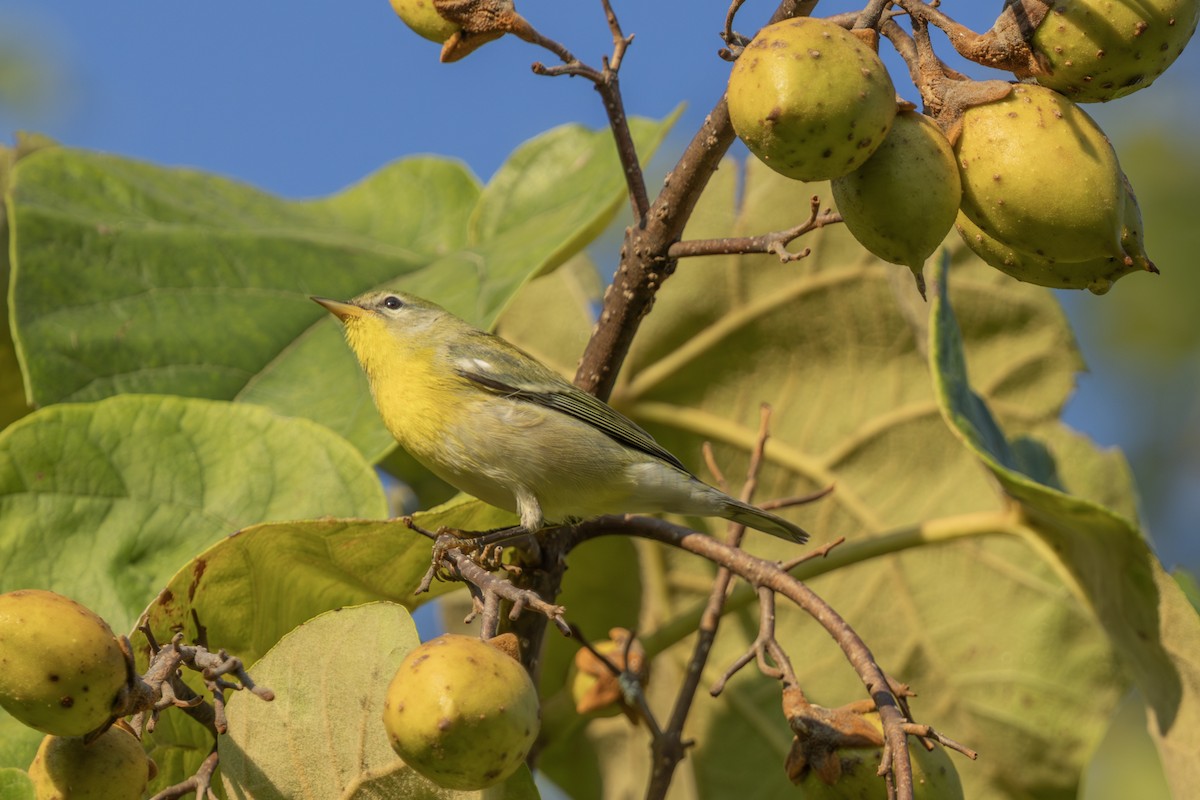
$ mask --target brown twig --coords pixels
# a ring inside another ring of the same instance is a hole
[[[606,290],[598,323],[585,350],[575,377],[575,385],[604,399],[610,395],[619,369],[625,358],[641,321],[648,312],[661,285],[674,271],[677,261],[668,255],[669,246],[679,239],[701,193],[735,138],[726,101],[723,95],[706,118],[665,180],[663,189],[651,204],[646,214],[636,218],[634,225],[627,230],[614,280]],[[772,15],[771,22],[810,13],[817,0],[784,0]]]
[[[702,534],[654,518],[629,516],[625,517],[604,517],[575,526],[575,533],[582,539],[615,534],[632,535],[665,543],[703,557],[722,567],[726,567],[755,586],[763,586],[787,598],[818,622],[836,642],[859,677],[879,712],[884,729],[884,758],[893,773],[898,797],[902,800],[912,800],[912,771],[905,742],[906,732],[903,726],[908,723],[891,688],[891,682],[876,662],[870,650],[849,624],[830,606],[803,583],[783,570],[779,564],[761,559]]]
[[[723,608],[734,573],[724,565],[718,569],[698,630],[697,639],[667,725],[662,736],[652,740],[652,771],[646,794],[648,800],[665,797],[676,767],[685,755],[687,747],[683,739],[683,729],[697,690],[721,620]],[[765,404],[760,408],[760,425],[747,470],[747,479],[742,492],[742,500],[749,502],[755,490],[769,432],[770,407]],[[727,537],[727,547],[738,550],[745,533],[745,526],[731,523]]]
[[[667,255],[673,259],[702,256],[761,253],[776,254],[784,263],[805,258],[811,251],[807,248],[797,253],[787,251],[787,245],[799,237],[819,228],[842,221],[842,215],[831,210],[821,211],[819,196],[812,196],[810,203],[810,215],[805,221],[787,230],[771,232],[757,236],[680,241],[673,244],[668,248]]]
[[[789,572],[797,566],[808,561],[827,557],[831,551],[846,541],[846,537],[842,536],[819,547],[804,553],[791,560],[781,563],[781,568],[785,571]]]
[[[484,598],[490,594],[513,604],[508,617],[510,621],[515,620],[527,609],[534,611],[554,623],[563,635],[570,636],[570,628],[564,617],[565,608],[546,601],[536,592],[498,577],[487,571],[468,554],[459,549],[466,542],[473,547],[482,537],[464,540],[447,533],[433,534],[416,526],[410,518],[404,518],[405,525],[426,535],[436,535],[435,558],[415,593],[420,594],[428,589],[436,577],[462,580],[479,588]],[[485,598],[484,605],[486,610],[488,602]]]
[[[977,752],[956,741],[944,736],[928,725],[906,722],[901,726],[906,734],[924,739],[930,739],[937,742],[943,746],[961,753],[972,760],[977,760],[978,756]]]
[[[858,14],[853,27],[860,30],[874,28],[878,28],[885,12],[892,3],[892,0],[870,0],[867,6]]]
[[[133,730],[152,729],[160,712],[171,707],[179,708],[208,729],[215,736],[225,732],[224,691],[246,689],[267,702],[274,699],[274,694],[270,689],[256,685],[241,661],[222,650],[215,653],[200,645],[182,645],[183,633],[177,633],[166,647],[160,647],[147,625],[140,629],[151,647],[150,663],[144,675],[135,676],[132,689],[114,712],[115,716],[133,716]],[[185,667],[200,673],[206,687],[213,695],[212,705],[205,702],[180,678],[180,669]],[[237,678],[236,684],[225,679],[229,674]]]
[[[175,800],[194,793],[198,800],[217,800],[217,796],[211,789],[212,779],[219,762],[219,755],[215,749],[204,760],[195,774],[183,782],[175,784],[162,790],[153,796],[150,800]]]
[[[759,601],[759,630],[754,641],[743,655],[736,659],[712,688],[709,693],[714,697],[719,695],[733,675],[752,661],[756,662],[761,672],[770,678],[782,681],[785,688],[797,687],[799,684],[790,660],[775,636],[775,593],[767,587],[759,586],[756,590]]]
[[[554,77],[561,75],[579,76],[589,80],[600,95],[606,112],[626,181],[634,218],[641,221],[647,213],[650,205],[644,176],[625,112],[619,81],[619,70],[625,53],[634,36],[625,36],[609,0],[600,0],[614,41],[612,55],[602,58],[602,68],[598,70],[588,66],[573,57],[565,48],[549,46],[543,36],[534,42],[554,52],[564,62],[562,66],[548,67],[537,61],[531,66],[535,74]]]

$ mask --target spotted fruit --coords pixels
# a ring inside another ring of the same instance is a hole
[[[1046,70],[1036,75],[1038,83],[1066,95],[1076,102],[1101,102],[1121,97],[1148,86],[1173,63],[1193,35],[1200,20],[1200,0],[1059,0],[1038,26],[1029,44]]]
[[[833,198],[848,230],[869,251],[883,260],[910,267],[924,295],[923,265],[949,232],[957,215],[962,195],[961,182],[953,150],[939,127],[927,117],[913,111],[904,111],[898,114],[887,137],[867,161],[856,170],[831,182]]]
[[[153,764],[146,755],[139,740],[124,728],[114,725],[89,744],[81,737],[46,736],[29,768],[37,800],[140,800],[154,770]]]
[[[807,181],[832,179],[858,168],[883,141],[896,114],[895,91],[887,71],[874,50],[852,33],[824,19],[804,17],[785,20],[762,29],[741,54],[730,73],[727,95],[730,117],[736,134],[760,160],[785,176]]]
[[[104,620],[81,604],[53,592],[38,590],[17,590],[0,595],[0,705],[14,717],[30,727],[59,736],[83,736],[109,721],[114,703],[127,680],[125,659],[112,631]]]
[[[539,709],[536,688],[520,663],[497,648],[474,637],[446,634],[417,647],[404,658],[387,690],[383,719],[392,747],[407,765],[441,787],[459,790],[478,790],[498,783],[514,773],[524,761],[539,731]]]

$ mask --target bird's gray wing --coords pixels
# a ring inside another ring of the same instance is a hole
[[[487,342],[469,342],[451,349],[450,356],[458,374],[482,388],[500,395],[539,405],[573,417],[595,428],[619,443],[662,460],[683,471],[690,473],[678,458],[657,443],[649,433],[599,399],[579,389],[529,355],[502,339],[483,332],[478,332]]]

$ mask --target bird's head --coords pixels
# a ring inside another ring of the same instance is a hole
[[[448,313],[438,305],[413,295],[393,290],[378,290],[365,293],[345,302],[318,297],[311,298],[341,320],[349,343],[369,373],[375,360],[398,348],[408,350],[436,344],[434,325],[439,321],[449,317]]]

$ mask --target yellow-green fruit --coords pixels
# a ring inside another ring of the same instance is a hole
[[[1076,102],[1101,102],[1124,96],[1149,85],[1172,64],[1191,38],[1200,19],[1200,0],[1059,0],[1038,26],[1030,43],[1049,73],[1037,76],[1037,83],[1063,93]]]
[[[37,590],[18,590],[0,595],[0,705],[22,723],[47,733],[63,736],[81,736],[108,722],[115,699],[126,682],[125,660],[111,630],[104,620],[77,602],[52,592]]]
[[[985,262],[1019,280],[1053,288],[1066,289],[1087,289],[1096,294],[1105,294],[1117,279],[1132,272],[1143,271],[1158,272],[1144,252],[1141,214],[1132,190],[1127,187],[1124,196],[1124,206],[1122,243],[1130,258],[1105,257],[1079,262],[1056,261],[1020,251],[986,234],[961,212],[955,221],[955,228],[968,247]]]
[[[1050,260],[1081,261],[1104,257],[1125,257],[1121,243],[1122,221],[1122,174],[1113,148],[1099,127],[1079,107],[1056,92],[1040,86],[1020,84],[1006,98],[969,109],[964,115],[955,150],[959,163],[963,191],[962,210],[982,231],[1016,248]]]
[[[883,260],[909,267],[920,278],[925,261],[943,240],[954,223],[962,197],[961,183],[953,150],[938,126],[925,116],[912,111],[898,113],[887,137],[871,157],[855,171],[833,180],[831,184],[834,199],[848,229],[865,248]]]
[[[442,787],[460,790],[478,790],[497,783],[514,773],[524,761],[539,731],[539,709],[536,688],[519,662],[477,638],[447,634],[420,645],[404,658],[388,688],[382,719],[393,748],[410,767]]]
[[[390,0],[392,8],[405,24],[421,36],[432,41],[443,43],[454,33],[460,29],[458,25],[442,17],[437,11],[434,5],[434,0]]]
[[[826,784],[813,772],[809,772],[799,784],[804,800],[885,800],[888,796],[885,782],[877,773],[881,758],[881,749],[841,749],[837,753],[841,760],[841,777],[832,785]],[[964,796],[959,776],[948,754],[938,745],[930,752],[910,738],[909,754],[913,772],[914,796],[918,800],[961,800]],[[882,732],[877,712],[863,715]]]
[[[147,786],[151,771],[151,763],[137,738],[123,728],[113,726],[91,743],[85,744],[83,738],[48,736],[44,739],[29,769],[30,776],[33,781],[37,800],[140,800]]]
[[[895,90],[886,69],[874,51],[854,35],[827,20],[805,17],[786,20],[763,28],[737,59],[730,76],[727,94],[729,114],[736,134],[760,160],[784,176],[807,181],[832,179],[858,168],[884,140],[896,113]]]

